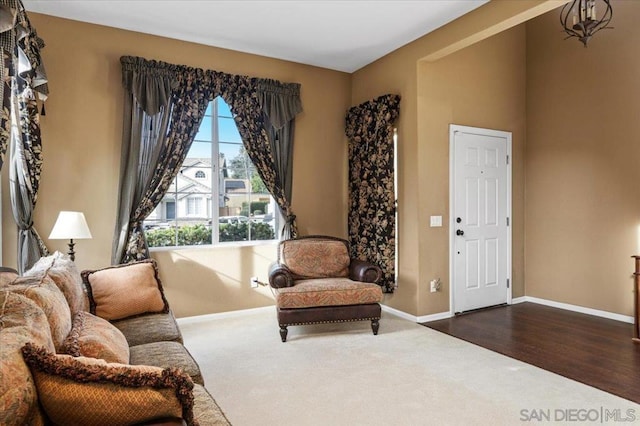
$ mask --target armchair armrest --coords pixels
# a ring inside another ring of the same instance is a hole
[[[269,284],[274,288],[278,288],[289,287],[293,286],[293,277],[291,273],[287,267],[281,264],[277,263],[273,263],[270,268],[269,273]]]
[[[349,278],[355,281],[374,283],[377,283],[382,277],[382,272],[381,268],[368,262],[357,259],[352,259],[349,268]]]

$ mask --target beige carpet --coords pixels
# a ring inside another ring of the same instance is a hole
[[[290,327],[288,342],[280,342],[274,308],[265,308],[226,318],[198,317],[179,320],[186,346],[200,364],[206,385],[233,425],[470,425],[504,425],[549,423],[536,421],[547,414],[551,420],[570,420],[581,413],[600,424],[609,413],[610,422],[627,418],[630,412],[640,421],[640,405],[405,320],[385,312],[382,317],[379,335],[374,337],[367,322]]]

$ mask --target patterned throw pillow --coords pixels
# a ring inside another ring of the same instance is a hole
[[[44,312],[47,318],[55,348],[59,350],[63,342],[70,332],[71,328],[72,319],[68,303],[60,290],[47,275],[26,277],[26,276],[16,278],[11,284],[3,289],[10,292],[23,295],[35,302]]]
[[[81,275],[88,292],[91,313],[107,320],[116,320],[147,313],[169,312],[169,307],[163,293],[162,285],[159,279],[157,266],[154,260],[150,259],[142,261],[108,267],[103,269],[92,271],[84,270]]]
[[[44,418],[39,407],[37,393],[34,381],[21,353],[21,349],[28,341],[46,347],[50,352],[54,350],[47,318],[42,310],[31,300],[25,296],[7,291],[0,291],[0,425],[7,426],[38,425],[44,424]]]
[[[181,417],[190,425],[198,425],[193,416],[193,383],[189,376],[176,369],[165,369],[149,366],[135,366],[107,363],[103,360],[50,353],[45,349],[28,343],[22,349],[22,354],[34,377],[40,401],[49,419],[55,424],[70,424],[102,426],[127,425],[167,417]]]
[[[61,350],[62,352],[76,357],[81,356],[102,359],[110,363],[128,364],[130,355],[128,343],[122,332],[109,322],[99,317],[93,315],[87,312],[78,312],[74,319],[71,331],[63,343]]]
[[[27,276],[40,276],[44,274],[48,275],[64,295],[69,305],[72,317],[78,312],[88,310],[84,289],[80,275],[75,264],[68,256],[56,251],[52,255],[40,258],[24,275]]]
[[[0,288],[4,287],[10,284],[14,279],[18,277],[18,275],[16,271],[10,268],[0,267]]]

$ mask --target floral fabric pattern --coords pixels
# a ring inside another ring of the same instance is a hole
[[[44,425],[44,417],[39,407],[36,386],[28,367],[21,355],[20,348],[30,341],[46,348],[50,351],[54,350],[48,322],[44,313],[35,303],[25,296],[7,291],[0,291],[0,408],[0,424],[9,426],[38,425]]]
[[[294,215],[279,176],[267,133],[264,113],[258,100],[257,84],[260,80],[244,76],[171,64],[134,57],[121,57],[124,89],[131,93],[135,107],[141,107],[151,123],[148,130],[143,130],[143,137],[154,137],[152,126],[155,117],[164,114],[169,114],[167,134],[155,163],[151,165],[152,175],[147,185],[134,197],[133,206],[127,225],[117,224],[113,256],[114,263],[124,263],[150,258],[142,226],[144,220],[160,202],[178,172],[195,137],[209,102],[220,95],[230,107],[247,153],[253,162],[262,180],[282,211],[293,236],[297,235]],[[154,93],[145,93],[146,85],[133,83],[142,81],[148,73],[169,82]],[[123,198],[128,184],[121,171],[121,188],[120,215],[125,214],[123,210]],[[129,107],[125,107],[125,122],[131,119],[126,116]],[[128,164],[139,166],[136,158]],[[125,239],[121,234],[122,228],[126,228]],[[160,104],[164,98],[167,103],[163,108]],[[159,116],[154,122],[163,120]],[[132,140],[132,144],[139,142]]]
[[[2,167],[4,155],[7,151],[10,143],[11,159],[10,192],[14,218],[18,226],[18,270],[21,274],[26,270],[41,256],[47,254],[47,249],[33,226],[32,214],[36,204],[42,164],[42,147],[37,99],[44,101],[48,94],[47,80],[40,52],[45,45],[31,25],[21,0],[0,0],[2,15],[0,22],[0,97],[2,103],[0,110],[0,168]]]
[[[31,25],[21,0],[0,0],[0,7],[2,11],[0,18],[0,100],[2,104],[0,108],[0,170],[2,167],[4,156],[7,150],[11,132],[11,101],[13,88],[18,84],[22,84],[22,90],[26,88],[37,92],[40,99],[44,101],[48,94],[47,80],[40,52],[45,43],[38,36],[35,30]],[[27,112],[20,110],[18,112],[20,117]]]
[[[276,297],[276,303],[279,308],[286,309],[302,308],[324,306],[339,306],[378,303],[382,300],[382,290],[379,285],[372,283],[365,283],[353,281],[347,278],[317,278],[319,279],[301,280],[297,281],[295,286],[282,288],[278,289]]]
[[[351,108],[346,115],[346,134],[349,140],[349,198],[348,231],[352,257],[370,262],[380,267],[384,273],[380,284],[384,286],[385,292],[393,292],[395,285],[395,240],[396,236],[395,219],[394,160],[393,125],[399,114],[400,96],[388,94]]]
[[[109,322],[88,312],[78,312],[74,318],[72,328],[69,334],[63,343],[61,350],[65,353],[75,357],[81,356],[102,359],[109,363],[129,364],[130,350],[126,339],[122,332]]]
[[[38,305],[46,315],[53,343],[56,350],[60,349],[64,340],[68,335],[71,329],[72,323],[72,319],[69,307],[63,294],[53,282],[46,275],[38,277],[19,277],[12,283],[2,290],[22,295],[30,299]]]
[[[279,259],[280,263],[286,266],[296,279],[303,278],[318,278],[341,277],[349,277],[349,272],[350,258],[346,241],[327,239],[305,238],[281,241],[279,245]]]
[[[40,276],[45,274],[53,281],[63,294],[69,305],[72,317],[78,313],[89,309],[88,300],[85,294],[84,287],[75,263],[66,255],[56,251],[52,255],[40,258],[23,276]]]

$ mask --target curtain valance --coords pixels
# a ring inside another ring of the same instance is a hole
[[[171,95],[172,89],[177,89],[177,66],[155,61],[147,61],[142,58],[132,57],[121,57],[122,75],[122,82],[125,90],[132,93],[137,101],[145,112],[151,115],[158,113],[161,107],[167,103]]]
[[[295,118],[298,113],[302,112],[302,106],[300,98],[300,85],[295,83],[282,83],[274,80],[266,79],[252,79],[257,91],[258,99],[272,126],[276,129],[280,129],[286,124]]]
[[[296,236],[295,216],[291,210],[290,182],[286,183],[291,177],[290,166],[294,116],[302,109],[299,95],[300,85],[292,83],[282,83],[274,80],[255,78],[134,57],[124,56],[121,60],[125,95],[124,122],[118,215],[114,237],[113,262],[120,263],[147,258],[149,254],[141,223],[161,200],[180,168],[194,139],[209,102],[220,96],[229,106],[246,151],[260,177],[278,205],[286,221],[284,233],[288,236]],[[272,118],[280,128],[276,129]]]
[[[35,93],[40,101],[45,101],[48,95],[48,89],[46,73],[41,57],[40,51],[45,45],[32,26],[20,0],[0,0],[0,101],[3,105],[0,105],[0,168],[1,170],[11,133],[11,118],[13,90],[25,95],[36,104]],[[15,112],[17,116],[26,113],[26,109]],[[30,121],[34,121],[32,116]]]

